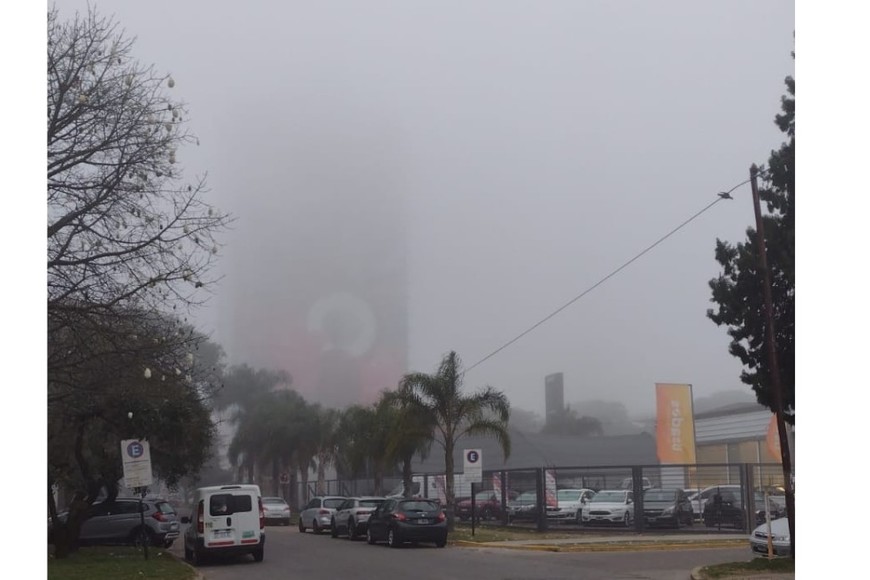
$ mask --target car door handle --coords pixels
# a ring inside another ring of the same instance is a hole
[[[232,519],[231,517],[227,517],[227,526],[230,527],[232,526]]]

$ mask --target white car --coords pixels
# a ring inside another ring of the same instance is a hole
[[[597,493],[582,507],[581,518],[581,523],[587,525],[598,523],[621,523],[627,527],[631,525],[634,519],[634,513],[633,492],[629,490],[602,490]]]
[[[336,510],[347,498],[343,496],[319,496],[311,499],[299,515],[298,528],[300,532],[305,532],[307,528],[311,528],[315,534],[320,534],[325,529],[330,529],[333,516]]]
[[[385,497],[353,497],[345,500],[336,510],[331,523],[331,536],[335,538],[344,532],[351,541],[358,536],[366,534],[369,518],[372,512],[385,501]]]
[[[592,489],[563,489],[557,491],[557,495],[558,507],[547,507],[547,518],[560,521],[570,521],[580,523],[582,508],[595,494]]]
[[[289,526],[291,518],[291,511],[289,506],[283,498],[279,497],[263,497],[262,501],[267,525],[271,521],[277,521],[280,525]]]
[[[773,554],[776,556],[789,556],[791,552],[789,524],[788,518],[784,517],[771,521],[771,530]],[[749,538],[751,548],[753,555],[767,557],[768,553],[768,534],[767,525],[766,523],[757,527]]]

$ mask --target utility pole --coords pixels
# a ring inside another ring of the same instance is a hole
[[[754,163],[750,169],[751,187],[756,221],[759,268],[763,276],[763,289],[766,324],[766,340],[772,385],[771,386],[771,397],[777,424],[781,450],[781,459],[784,478],[785,494],[792,558],[795,554],[795,505],[792,484],[792,469],[788,435],[784,419],[783,394],[775,342],[775,331],[770,276],[768,266],[763,222],[757,180],[758,168]]]

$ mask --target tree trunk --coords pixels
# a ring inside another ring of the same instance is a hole
[[[323,495],[326,493],[325,484],[325,472],[327,461],[322,457],[318,457],[317,476],[317,490],[318,494]]]
[[[413,486],[412,475],[412,461],[413,455],[403,458],[402,472],[403,486],[403,497],[410,498],[414,495],[412,487]],[[423,495],[424,490],[421,490],[421,495]]]
[[[299,501],[298,488],[298,480],[297,471],[294,466],[289,466],[290,476],[290,500],[291,509],[298,511],[302,506]]]
[[[272,464],[272,480],[273,496],[280,496],[280,467],[279,462],[277,458],[274,458]]]
[[[454,460],[453,453],[454,443],[451,437],[445,437],[445,464],[446,472],[445,476],[446,486],[446,513],[448,530],[452,532],[455,526],[454,513]]]
[[[308,483],[309,477],[308,467],[307,465],[302,469],[300,470],[301,472],[302,494],[303,492],[302,503],[307,504],[310,498],[309,497]]]

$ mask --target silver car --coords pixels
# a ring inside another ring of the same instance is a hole
[[[372,512],[385,501],[384,497],[355,497],[346,499],[336,510],[331,523],[331,533],[333,538],[344,532],[350,540],[354,540],[357,536],[366,534],[369,518]]]
[[[771,532],[770,537],[768,534],[766,523],[756,527],[749,539],[751,548],[753,555],[766,557],[768,554],[768,541],[769,537],[771,541],[773,556],[789,556],[791,552],[789,521],[787,517],[783,517],[770,522]]]
[[[271,522],[277,522],[281,525],[290,526],[291,512],[290,507],[284,499],[280,497],[263,497],[262,502],[265,520],[267,524]]]
[[[347,498],[343,496],[319,496],[311,499],[301,512],[299,518],[298,527],[300,532],[305,532],[309,527],[316,534],[320,534],[323,530],[331,528],[332,517],[336,510]]]
[[[105,501],[93,504],[88,509],[87,518],[82,525],[79,540],[83,545],[140,544],[146,543],[155,546],[169,548],[179,535],[180,525],[174,508],[163,499],[147,498],[141,502],[142,512],[140,516],[140,498],[116,498],[113,502]],[[60,521],[66,521],[68,513],[64,511],[58,514]],[[48,533],[51,538],[51,525]]]

